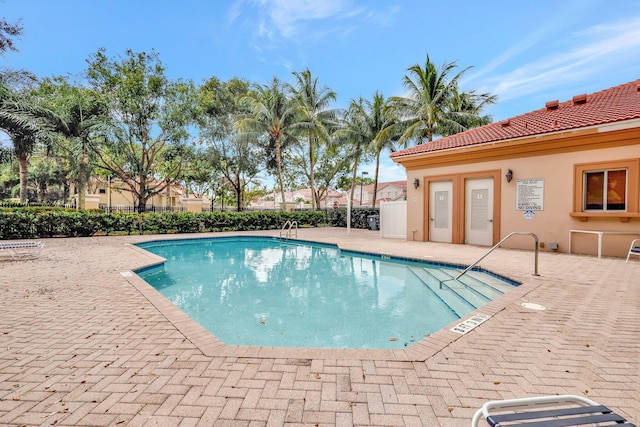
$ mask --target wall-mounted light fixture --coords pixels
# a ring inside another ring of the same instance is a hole
[[[413,185],[416,190],[418,188],[420,184],[420,180],[417,178],[415,178],[413,182]]]
[[[505,177],[508,183],[510,183],[512,181],[513,177],[513,171],[510,169],[508,169],[507,174],[506,172]]]

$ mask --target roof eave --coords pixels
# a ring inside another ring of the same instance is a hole
[[[449,152],[454,152],[462,150],[466,150],[477,147],[480,148],[488,145],[505,144],[530,139],[538,139],[586,131],[595,130],[598,132],[606,132],[630,129],[640,127],[640,118],[633,118],[625,120],[588,126],[574,128],[513,138],[489,141],[450,148],[422,152],[405,155],[390,157],[394,162],[402,164],[404,161],[419,157],[427,156],[431,154],[445,154]]]

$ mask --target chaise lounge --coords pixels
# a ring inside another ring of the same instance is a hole
[[[626,260],[627,264],[631,255],[636,255],[640,257],[640,239],[636,239],[632,241]]]
[[[613,426],[636,427],[636,426],[608,408],[584,397],[569,395],[559,395],[555,396],[549,396],[492,401],[486,403],[475,414],[472,420],[472,427],[479,427],[480,419],[485,419],[488,425],[492,427],[554,427],[587,426]]]
[[[38,257],[45,245],[43,242],[37,241],[21,241],[19,242],[0,242],[0,252],[7,252],[14,260],[23,259],[29,259]]]

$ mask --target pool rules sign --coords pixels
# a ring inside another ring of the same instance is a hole
[[[525,179],[517,180],[516,185],[516,210],[528,212],[539,211],[543,211],[544,193],[544,179],[540,178],[536,179]]]

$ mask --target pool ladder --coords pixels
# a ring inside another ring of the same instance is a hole
[[[512,232],[505,237],[492,247],[484,254],[479,258],[472,263],[463,271],[459,275],[454,278],[445,280],[440,282],[440,287],[442,290],[442,286],[445,282],[458,280],[462,276],[468,272],[482,260],[497,248],[500,247],[501,244],[514,235],[529,235],[533,237],[534,241],[534,276],[539,276],[538,271],[538,262],[539,240],[536,234],[529,232]]]
[[[297,221],[293,221],[287,220],[283,226],[280,231],[280,237],[284,237],[288,238],[293,237],[297,237],[297,232],[298,226]]]

